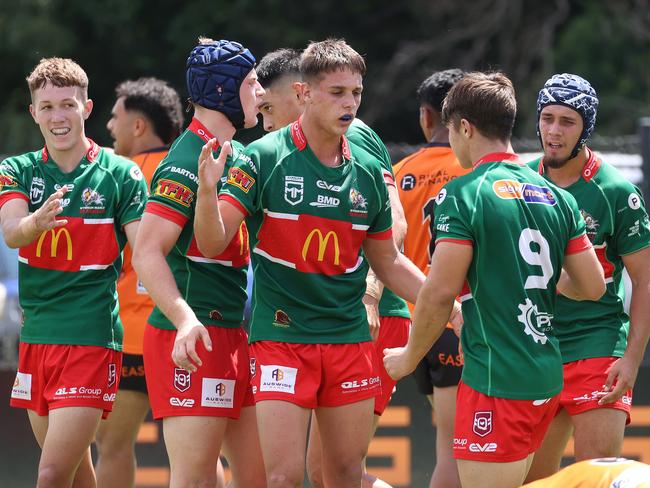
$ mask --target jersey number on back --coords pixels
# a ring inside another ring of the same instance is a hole
[[[434,220],[435,218],[434,213],[436,204],[435,197],[428,200],[422,209],[422,213],[423,223],[428,222],[430,233],[430,239],[428,249],[428,254],[429,262],[430,264],[435,246],[435,229]]]
[[[519,251],[525,262],[533,266],[537,266],[541,267],[542,275],[529,275],[526,280],[524,287],[526,289],[546,289],[549,281],[553,275],[553,266],[550,257],[550,248],[548,242],[544,237],[539,230],[524,228],[519,238]]]

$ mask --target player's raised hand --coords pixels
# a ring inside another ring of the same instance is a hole
[[[213,146],[216,142],[216,139],[210,139],[203,147],[200,154],[198,164],[199,186],[216,190],[217,185],[223,174],[224,169],[227,157],[233,152],[229,141],[224,142],[219,155],[216,160],[213,155]]]
[[[212,352],[212,343],[207,329],[201,323],[196,323],[185,327],[179,328],[177,332],[172,352],[172,359],[177,366],[186,370],[191,373],[196,372],[198,368],[203,364],[197,352],[197,344],[200,340],[208,352]]]
[[[406,376],[414,371],[417,365],[417,361],[413,365],[406,347],[398,347],[396,348],[388,348],[383,350],[384,356],[383,360],[385,369],[391,378],[397,381]]]
[[[370,295],[366,294],[363,298],[363,303],[366,309],[367,318],[369,327],[369,330],[372,340],[376,342],[379,336],[380,328],[380,322],[378,306],[378,300]]]
[[[36,233],[39,234],[45,231],[63,226],[68,223],[68,219],[59,219],[55,218],[63,211],[63,198],[68,189],[66,185],[49,196],[42,206],[35,211],[31,216]]]

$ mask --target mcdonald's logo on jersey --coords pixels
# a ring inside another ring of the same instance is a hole
[[[255,179],[248,174],[240,168],[232,167],[228,173],[227,183],[235,186],[241,189],[244,193],[248,193],[248,192],[255,182]]]
[[[157,184],[155,194],[178,203],[186,207],[190,207],[194,197],[194,193],[186,186],[172,180],[164,179],[160,179]]]
[[[66,228],[62,227],[57,229],[51,229],[48,231],[44,231],[40,236],[37,242],[36,251],[36,257],[41,258],[42,256],[42,247],[46,237],[48,234],[50,237],[50,258],[57,258],[58,254],[59,242],[61,235],[65,235],[66,252],[65,256],[67,261],[72,261],[73,255],[72,239],[69,231]]]
[[[333,245],[333,264],[337,267],[340,263],[340,248],[338,235],[335,231],[331,230],[324,235],[320,229],[313,229],[307,236],[303,245],[301,254],[303,261],[307,262],[307,255],[314,236],[317,236],[318,240],[318,247],[317,262],[323,262],[325,258],[325,254],[331,238]]]

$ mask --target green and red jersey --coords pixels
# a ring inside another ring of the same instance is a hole
[[[622,257],[650,246],[650,224],[641,192],[621,175],[617,169],[599,159],[593,152],[589,150],[589,157],[578,180],[564,189],[574,196],[586,223],[587,235],[592,243],[605,274],[606,292],[599,301],[574,301],[562,295],[558,296],[555,318],[553,324],[558,338],[564,363],[582,359],[600,357],[622,357],[626,349],[629,326],[629,317],[624,310],[624,286],[622,278],[623,264]],[[542,160],[538,159],[528,164],[548,179]]]
[[[488,154],[477,162],[472,172],[448,182],[436,199],[435,219],[436,245],[447,241],[473,246],[473,256],[467,277],[468,286],[461,294],[464,322],[461,337],[465,360],[462,379],[470,387],[489,396],[533,400],[548,398],[558,393],[563,386],[561,357],[552,324],[556,297],[556,288],[565,255],[582,251],[591,247],[585,233],[585,227],[574,199],[569,194],[549,183],[534,171],[519,162],[516,155],[508,153]]]
[[[101,148],[91,140],[91,146],[77,167],[69,173],[63,173],[45,148],[41,150],[6,159],[0,166],[0,207],[13,198],[26,200],[30,213],[40,208],[50,195],[64,186],[68,189],[63,198],[63,212],[57,217],[69,221],[64,226],[43,232],[36,240],[19,250],[19,295],[24,314],[20,340],[27,343],[89,345],[121,350],[123,332],[118,313],[116,282],[122,266],[121,252],[127,240],[123,226],[140,219],[147,199],[147,187],[141,172],[136,164]]]
[[[346,133],[346,137],[353,147],[366,152],[369,156],[377,159],[384,170],[384,179],[387,185],[395,187],[395,181],[390,156],[382,140],[371,128],[358,118],[355,118]],[[380,316],[395,316],[399,317],[410,318],[410,313],[406,301],[399,297],[389,289],[385,287],[379,303],[379,312]]]
[[[345,137],[341,138],[343,161],[339,167],[327,167],[320,162],[309,147],[299,121],[250,144],[236,160],[220,193],[220,198],[235,206],[245,215],[250,232],[254,276],[250,338],[252,342],[263,340],[298,343],[352,343],[370,340],[365,310],[361,301],[364,294],[367,268],[361,247],[365,238],[392,239],[390,203],[380,164],[360,151],[351,150]]]
[[[166,259],[182,297],[192,309],[202,324],[226,327],[240,327],[242,322],[246,297],[246,272],[249,261],[248,232],[244,223],[226,249],[217,256],[206,257],[199,250],[194,237],[193,226],[196,205],[195,198],[198,187],[198,159],[203,145],[214,137],[202,123],[194,118],[189,126],[173,143],[166,157],[161,162],[152,178],[150,196],[145,212],[154,214],[175,223],[182,229],[177,241],[168,254]],[[160,329],[175,330],[174,326],[159,308],[155,306],[148,323]],[[231,165],[234,157],[241,153],[243,146],[236,141],[231,141],[233,156],[229,156],[226,163],[226,171]],[[213,151],[216,158],[222,146],[217,146]]]

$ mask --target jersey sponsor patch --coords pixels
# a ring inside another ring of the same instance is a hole
[[[533,304],[529,298],[526,298],[525,303],[518,306],[521,313],[517,318],[524,326],[524,331],[527,335],[531,336],[535,343],[540,343],[543,345],[547,342],[548,338],[546,333],[552,330],[552,321],[553,315],[539,311],[537,305]]]
[[[529,203],[533,203],[554,206],[557,202],[554,195],[549,188],[519,181],[502,179],[494,182],[493,187],[494,193],[500,198],[505,200],[514,199],[519,199]]]
[[[640,208],[641,206],[641,200],[639,196],[635,193],[630,193],[629,197],[628,198],[628,205],[631,209],[636,210]]]
[[[404,191],[409,191],[415,188],[417,183],[416,177],[412,174],[407,174],[402,177],[400,184],[400,188]]]
[[[294,394],[297,374],[297,368],[275,365],[260,365],[261,371],[260,388],[260,392],[267,391],[281,392]]]
[[[12,175],[4,174],[0,174],[0,190],[1,190],[8,187],[16,187],[17,183]]]
[[[438,205],[441,205],[445,199],[447,194],[447,190],[444,188],[442,188],[438,194],[435,199],[435,203]]]
[[[202,383],[201,406],[205,407],[222,408],[233,408],[234,393],[235,387],[235,380],[215,378],[203,378]]]
[[[245,194],[251,189],[255,182],[255,178],[254,178],[240,168],[236,167],[231,167],[228,173],[227,183],[241,189]]]
[[[154,193],[159,196],[178,203],[189,208],[194,198],[194,193],[186,186],[172,180],[164,179],[160,179],[158,182]]]
[[[32,375],[27,373],[17,372],[15,380],[12,389],[11,398],[26,400],[31,400],[31,393]]]
[[[139,167],[134,165],[130,168],[129,173],[132,179],[136,181],[141,181],[143,178],[143,174]]]

